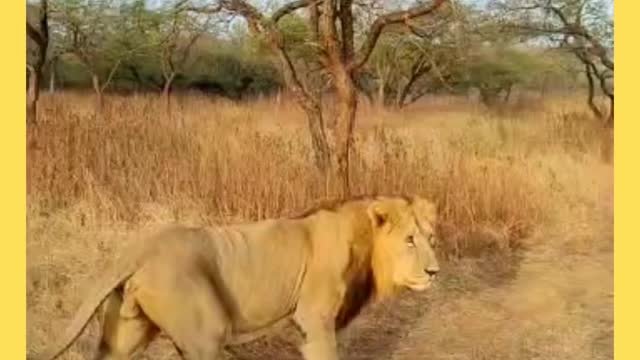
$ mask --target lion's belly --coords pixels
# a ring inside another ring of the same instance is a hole
[[[234,332],[242,333],[255,331],[269,326],[275,322],[290,315],[295,307],[305,266],[305,244],[301,241],[282,241],[283,239],[277,237],[249,243],[237,243],[230,247],[223,258],[217,260],[223,270],[225,286],[234,300],[235,306],[232,317]]]
[[[255,331],[271,325],[275,322],[286,317],[291,314],[295,307],[298,291],[300,274],[283,271],[279,269],[265,269],[258,272],[243,272],[235,277],[235,281],[228,285],[236,300],[237,310],[232,319],[234,332],[242,333]]]

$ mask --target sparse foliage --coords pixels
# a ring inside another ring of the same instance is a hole
[[[416,101],[428,93],[444,87],[448,88],[450,79],[456,68],[462,65],[468,50],[460,47],[464,44],[461,40],[462,30],[462,19],[458,14],[449,12],[445,14],[438,14],[422,21],[418,20],[395,26],[380,39],[369,63],[368,67],[377,79],[377,95],[378,101],[381,105],[403,107]]]
[[[613,2],[605,0],[547,0],[511,1],[497,0],[492,3],[496,9],[502,13],[507,28],[545,40],[551,44],[572,53],[583,66],[585,76],[589,85],[587,101],[594,114],[605,119],[606,127],[613,127],[614,115],[613,73],[614,69],[613,52],[613,17],[609,10],[613,10]],[[596,79],[600,90],[609,100],[609,110],[608,115],[604,115],[594,102]]]
[[[122,3],[118,7],[115,0],[54,0],[53,28],[64,54],[73,56],[74,60],[78,61],[90,75],[93,88],[97,98],[97,110],[101,109],[103,102],[103,92],[110,84],[114,76],[122,63],[136,54],[138,50],[145,46],[143,32],[146,28],[145,24],[147,20],[143,1],[135,1],[131,3]]]
[[[184,1],[178,1],[165,3],[163,8],[159,10],[151,29],[153,38],[150,40],[152,44],[156,45],[153,49],[159,60],[162,77],[162,92],[168,110],[170,106],[170,94],[174,81],[177,76],[181,76],[191,57],[193,47],[203,33],[207,32],[211,23],[211,17],[205,15],[204,19],[198,18],[189,13],[186,8],[183,7]]]

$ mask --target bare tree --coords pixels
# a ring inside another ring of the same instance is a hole
[[[589,87],[587,101],[590,108],[596,116],[604,119],[606,126],[612,128],[614,124],[614,98],[612,82],[614,68],[613,53],[613,20],[608,10],[610,2],[599,0],[549,0],[507,1],[501,0],[493,2],[496,8],[503,11],[507,16],[507,22],[508,26],[519,31],[531,33],[544,37],[552,43],[571,52],[585,68],[584,73]],[[609,100],[609,111],[606,116],[594,103],[596,78],[600,90]]]
[[[408,22],[389,31],[383,37],[372,57],[370,67],[374,68],[378,79],[378,101],[385,106],[393,105],[399,108],[415,102],[431,91],[441,87],[450,88],[448,82],[452,72],[466,56],[459,46],[463,43],[458,39],[460,28],[458,19],[453,19],[451,11],[443,16],[432,17],[424,21]]]
[[[111,83],[118,69],[124,60],[140,49],[140,42],[134,42],[132,38],[132,27],[128,25],[133,19],[120,13],[124,8],[118,8],[113,0],[87,0],[83,1],[65,0],[55,0],[54,4],[53,21],[52,25],[60,42],[63,53],[72,55],[83,65],[90,75],[93,88],[96,94],[96,111],[101,110],[103,103],[103,93]]]
[[[38,18],[38,24],[35,26],[27,20],[26,24],[28,37],[34,41],[36,46],[35,58],[31,64],[27,63],[27,68],[29,75],[29,80],[27,98],[27,122],[32,123],[36,123],[37,119],[37,105],[39,98],[40,88],[40,84],[42,80],[42,70],[46,60],[47,51],[49,44],[48,4],[47,0],[41,0],[37,9],[39,13]]]
[[[162,83],[162,93],[168,112],[170,109],[170,94],[174,80],[183,72],[191,53],[192,48],[197,41],[208,28],[210,24],[211,17],[207,17],[200,21],[189,14],[188,9],[184,7],[185,1],[178,1],[177,3],[167,6],[162,15],[154,30],[157,36],[157,51],[159,58],[163,80]]]
[[[587,79],[588,89],[588,93],[587,102],[589,107],[596,116],[605,120],[605,126],[612,129],[614,125],[614,95],[612,86],[613,70],[613,60],[611,59],[611,67],[605,66],[599,66],[590,46],[582,44],[574,47],[571,43],[566,45],[583,65],[585,69],[584,73]],[[595,92],[595,79],[597,79],[600,91],[606,96],[609,101],[609,111],[607,115],[602,112],[594,102]]]
[[[220,0],[209,6],[195,9],[201,11],[225,11],[231,14],[243,16],[253,33],[264,38],[277,55],[282,66],[287,86],[307,115],[317,166],[328,175],[327,180],[328,190],[338,197],[346,197],[351,191],[349,171],[355,121],[358,102],[356,83],[356,78],[367,62],[385,28],[391,25],[404,23],[412,19],[430,15],[437,11],[448,0],[434,0],[425,4],[421,3],[409,9],[391,12],[377,16],[367,28],[363,30],[361,36],[356,36],[356,21],[354,13],[362,1],[346,0],[304,0],[290,1],[267,16],[245,0]],[[328,76],[336,95],[335,120],[329,124],[324,118],[320,94],[307,86],[302,79],[286,47],[281,33],[277,25],[282,18],[300,9],[306,9],[308,22],[311,33],[311,40],[317,48],[319,64]]]

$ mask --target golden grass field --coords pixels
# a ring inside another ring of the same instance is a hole
[[[416,193],[436,199],[441,212],[443,274],[434,290],[418,295],[403,295],[397,300],[373,306],[340,336],[342,356],[346,359],[607,359],[613,358],[613,166],[611,162],[612,134],[591,118],[580,96],[563,99],[532,100],[501,112],[488,111],[464,98],[446,97],[431,98],[405,110],[393,111],[362,103],[359,108],[352,176],[355,193]],[[107,97],[104,111],[96,118],[91,95],[61,93],[42,97],[39,125],[27,131],[27,339],[29,347],[40,348],[64,328],[94,278],[129,237],[140,230],[166,222],[207,223],[254,220],[291,214],[319,200],[324,194],[324,180],[314,168],[304,115],[292,102],[267,99],[240,104],[194,96],[177,96],[169,116],[159,98],[152,95]],[[278,338],[231,349],[229,359],[297,359],[295,351]],[[85,333],[63,358],[80,360],[96,347],[96,338]],[[167,341],[157,341],[145,358],[178,359]],[[95,335],[97,328],[93,322],[86,332]]]

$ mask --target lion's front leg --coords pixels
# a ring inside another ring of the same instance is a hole
[[[296,322],[304,334],[304,341],[299,348],[305,360],[338,360],[336,337],[333,321],[330,319],[315,317],[306,317],[296,315]]]
[[[346,287],[342,278],[341,272],[336,272],[326,268],[309,270],[302,285],[293,319],[304,335],[304,339],[299,348],[305,360],[338,360],[335,320],[345,295]]]
[[[320,287],[313,288],[304,292],[299,301],[294,316],[294,320],[304,335],[304,340],[302,344],[299,348],[305,360],[338,360],[336,335],[335,326],[335,318],[344,295],[344,287],[340,286],[334,286],[328,289]]]

